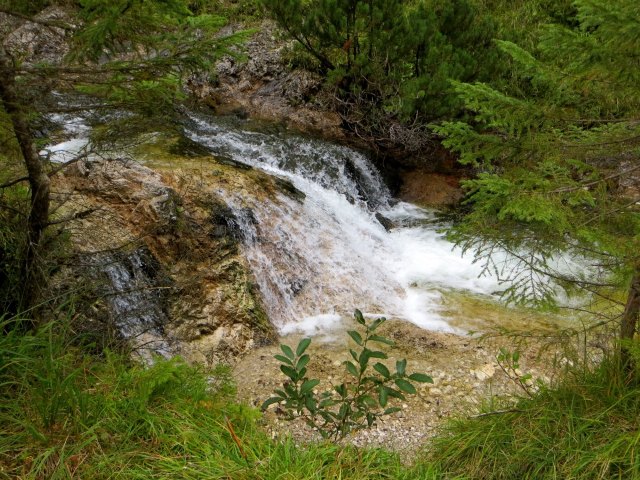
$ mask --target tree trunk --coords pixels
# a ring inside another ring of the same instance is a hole
[[[633,340],[635,334],[637,329],[637,324],[640,313],[640,264],[635,268],[628,294],[627,300],[621,321],[620,338],[623,342],[621,349],[621,354],[622,366],[627,376],[628,381],[632,378],[635,370],[635,363],[628,346],[623,343]]]
[[[20,305],[22,309],[33,307],[38,293],[39,284],[37,272],[38,254],[38,248],[44,231],[48,224],[50,199],[50,179],[45,169],[44,164],[37,151],[25,108],[19,98],[15,79],[16,75],[13,60],[4,48],[0,47],[0,99],[9,117],[26,166],[31,193],[29,214],[27,220],[26,244],[21,271],[21,285],[23,294]]]

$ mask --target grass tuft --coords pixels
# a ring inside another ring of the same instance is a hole
[[[504,412],[451,422],[446,432],[436,439],[430,457],[438,468],[449,475],[472,479],[630,479],[640,478],[640,383],[625,384],[622,380],[617,360],[607,359],[592,372],[583,372],[568,376],[558,388],[544,390],[532,398],[521,399],[515,407]]]

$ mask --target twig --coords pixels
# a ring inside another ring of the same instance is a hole
[[[467,417],[470,419],[480,418],[490,416],[503,414],[510,413],[524,413],[524,410],[518,409],[507,409],[503,410],[500,410],[488,412],[483,413]]]

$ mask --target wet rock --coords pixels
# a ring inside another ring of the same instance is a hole
[[[228,114],[240,110],[254,118],[280,122],[287,126],[309,133],[320,134],[327,138],[344,139],[340,116],[322,106],[332,104],[329,94],[321,89],[323,80],[319,75],[303,70],[290,70],[283,56],[288,45],[285,41],[275,40],[276,25],[269,21],[264,21],[258,30],[244,45],[248,60],[244,62],[229,56],[223,58],[216,65],[216,79],[204,75],[196,76],[189,80],[190,89],[207,104],[216,109],[218,113]],[[238,26],[228,26],[225,33],[232,33]]]
[[[220,202],[214,203],[210,206],[211,212],[210,221],[213,226],[210,234],[215,238],[232,237],[234,240],[238,240],[242,238],[242,231],[235,215],[231,208]]]
[[[290,197],[302,203],[306,197],[305,193],[296,188],[294,184],[289,180],[284,178],[278,177],[273,177],[275,185],[284,193]]]
[[[118,160],[92,162],[81,162],[67,169],[63,176],[56,177],[57,189],[68,192],[73,201],[67,208],[96,205],[100,207],[98,215],[80,219],[69,225],[75,249],[87,256],[96,251],[112,251],[112,261],[104,257],[105,274],[118,289],[101,290],[113,318],[127,320],[116,322],[125,337],[139,336],[136,329],[128,330],[126,325],[138,323],[143,331],[140,337],[155,341],[160,338],[166,347],[157,353],[179,354],[190,361],[212,365],[222,362],[232,363],[251,349],[272,343],[276,335],[265,313],[250,270],[237,245],[242,233],[237,215],[241,214],[244,221],[250,222],[252,211],[231,211],[214,192],[216,183],[238,178],[237,170],[225,178],[200,172],[211,184],[200,182],[196,188],[191,188],[192,180],[185,186],[183,177],[171,174],[161,174],[134,162]],[[122,253],[121,246],[141,245],[141,249]],[[142,307],[128,308],[134,304]]]
[[[378,221],[385,229],[385,230],[389,231],[396,227],[395,223],[380,213],[376,211],[375,217]]]
[[[211,155],[211,151],[206,147],[201,144],[196,142],[185,136],[181,135],[178,139],[178,141],[172,144],[169,148],[169,153],[187,157],[198,157]]]
[[[230,166],[242,170],[252,170],[253,168],[252,166],[241,162],[229,157],[217,155],[215,158],[218,163],[222,165]]]
[[[113,322],[124,339],[128,340],[135,351],[148,361],[153,354],[169,357],[174,353],[169,339],[165,337],[164,327],[168,323],[167,306],[168,292],[171,287],[171,281],[158,261],[146,247],[142,246],[131,251],[117,250],[111,253],[102,253],[89,256],[88,262],[93,265],[91,273],[93,277],[101,276],[97,283],[98,296],[105,299],[110,308]]]
[[[459,174],[453,175],[446,175],[429,171],[429,169],[415,168],[402,173],[402,185],[400,189],[399,196],[402,200],[408,202],[426,206],[434,206],[438,207],[455,205],[463,198],[463,193],[460,187],[460,178]]]

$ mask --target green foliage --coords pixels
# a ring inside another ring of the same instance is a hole
[[[617,360],[608,357],[593,370],[571,369],[557,388],[546,388],[511,405],[488,411],[474,418],[458,419],[450,423],[443,434],[437,437],[428,455],[445,478],[493,479],[497,480],[558,478],[567,479],[631,479],[640,477],[640,459],[637,453],[640,442],[640,390],[637,382],[627,384],[618,367]],[[513,352],[505,352],[504,361],[513,364]],[[632,350],[636,355],[639,350],[637,343]]]
[[[354,329],[347,332],[359,350],[350,350],[351,359],[343,362],[350,379],[319,394],[315,393],[315,389],[321,381],[307,378],[307,367],[311,357],[305,353],[311,342],[308,338],[300,341],[295,352],[287,345],[280,345],[283,354],[274,357],[282,363],[280,369],[289,379],[281,389],[275,391],[276,395],[266,400],[262,405],[263,410],[275,403],[282,403],[288,419],[303,418],[307,424],[316,429],[323,437],[335,440],[343,438],[354,431],[370,427],[381,417],[400,411],[398,407],[388,406],[390,399],[405,400],[405,394],[416,394],[415,382],[434,383],[430,376],[420,373],[406,373],[407,361],[403,359],[396,362],[393,372],[382,361],[371,365],[372,358],[384,360],[388,358],[383,351],[370,348],[371,343],[393,345],[392,341],[373,332],[386,320],[379,318],[367,324],[361,312],[355,310],[355,321],[364,328],[364,336]]]
[[[126,108],[132,112],[151,116],[170,111],[176,102],[184,99],[183,83],[188,74],[208,71],[215,60],[226,54],[236,54],[229,49],[245,39],[249,32],[242,31],[227,35],[219,35],[219,31],[226,23],[226,19],[216,14],[204,13],[193,15],[186,0],[173,0],[161,2],[151,2],[139,0],[130,1],[82,0],[80,14],[86,24],[73,35],[73,47],[67,59],[70,64],[83,63],[86,67],[75,72],[73,83],[78,91],[98,97],[112,106]]]
[[[414,122],[417,116],[420,120],[448,117],[459,111],[461,105],[447,81],[452,78],[465,81],[483,78],[492,71],[497,55],[490,41],[496,30],[488,17],[480,16],[470,0],[441,1],[437,0],[422,0],[411,2],[396,0],[350,0],[346,1],[326,0],[300,1],[261,0],[267,11],[285,31],[315,58],[319,69],[331,83],[336,85],[343,115],[358,131],[391,141],[388,130],[391,121]]]
[[[503,347],[500,350],[496,358],[497,363],[505,375],[512,381],[528,396],[533,397],[536,392],[545,387],[544,383],[539,379],[534,380],[532,374],[522,372],[520,369],[520,353],[518,350],[512,351]]]
[[[434,127],[448,148],[459,154],[462,162],[477,169],[479,175],[465,183],[468,213],[450,236],[466,248],[475,248],[479,257],[506,251],[520,265],[510,277],[518,282],[530,273],[532,280],[527,291],[507,290],[508,299],[536,303],[553,303],[555,287],[547,288],[551,277],[562,287],[576,284],[589,289],[614,287],[606,277],[613,274],[622,279],[637,265],[640,213],[631,198],[626,198],[617,191],[618,180],[637,171],[637,158],[640,153],[640,128],[636,116],[639,101],[638,70],[629,59],[640,46],[640,10],[636,1],[624,0],[605,3],[583,0],[575,2],[575,22],[556,23],[540,30],[539,48],[533,53],[507,41],[498,41],[498,46],[512,61],[514,68],[510,81],[497,81],[491,84],[453,82],[453,86],[471,115],[467,122],[446,122]],[[559,251],[566,251],[577,257],[585,255],[594,263],[605,265],[600,277],[589,280],[553,270],[548,260]]]
[[[178,359],[157,361],[147,368],[133,363],[127,356],[107,351],[96,357],[87,341],[74,335],[66,322],[43,325],[38,331],[25,334],[18,327],[20,320],[0,320],[0,426],[0,478],[48,478],[135,479],[150,478],[211,479],[284,478],[306,479],[329,478],[361,479],[390,478],[399,479],[438,478],[428,466],[404,467],[396,455],[380,450],[357,449],[328,444],[310,445],[302,449],[287,439],[278,443],[272,441],[255,425],[259,412],[233,402],[228,368],[217,368],[211,371],[189,366]]]

